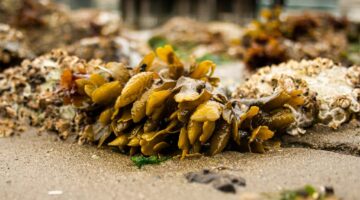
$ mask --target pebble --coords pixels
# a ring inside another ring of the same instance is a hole
[[[214,172],[207,169],[205,169],[199,172],[190,172],[186,174],[185,173],[185,178],[191,183],[195,182],[198,183],[207,184],[212,183],[212,186],[216,189],[222,192],[229,193],[236,193],[236,187],[241,186],[241,187],[245,187],[246,186],[246,182],[244,178],[229,174],[217,173]]]
[[[59,195],[63,194],[63,191],[59,190],[51,190],[53,191],[48,191],[48,195]]]

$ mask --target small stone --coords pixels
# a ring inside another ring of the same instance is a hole
[[[244,178],[233,175],[227,175],[226,178],[230,180],[232,184],[234,184],[238,186],[246,186],[246,180]]]
[[[324,188],[326,196],[327,195],[334,195],[335,194],[334,189],[332,186],[325,186]]]
[[[63,191],[59,190],[54,190],[52,191],[48,191],[48,195],[59,195],[63,194]]]
[[[191,172],[186,174],[185,176],[188,181],[189,182],[193,182],[202,183],[206,184],[211,182],[217,178],[217,175],[215,174],[210,173],[210,171],[208,172],[201,171],[203,172]]]
[[[94,155],[91,156],[92,159],[96,159],[94,160],[101,158],[99,156],[94,154]]]
[[[222,192],[229,193],[236,193],[236,189],[234,185],[231,182],[227,181],[225,181],[221,180],[223,181],[218,180],[220,181],[215,181],[213,185],[214,188]]]
[[[206,184],[211,183],[212,183],[213,187],[218,190],[222,192],[231,193],[236,193],[236,186],[246,186],[246,180],[241,177],[229,174],[217,173],[207,169],[205,169],[199,172],[190,172],[186,174],[185,173],[185,178],[191,183],[193,182]]]

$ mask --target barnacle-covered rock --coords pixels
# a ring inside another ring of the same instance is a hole
[[[304,95],[304,99],[295,98],[287,103],[287,107],[294,113],[296,124],[298,124],[287,130],[290,134],[296,134],[303,131],[298,128],[305,128],[319,122],[335,129],[353,117],[358,115],[360,111],[359,92],[360,70],[360,66],[353,66],[349,68],[337,65],[328,59],[322,58],[318,58],[313,60],[303,60],[299,62],[291,61],[276,66],[266,67],[259,70],[255,74],[251,76],[247,82],[238,86],[237,91],[234,92],[233,97],[242,98],[259,98],[274,95],[274,91],[284,90],[289,92],[291,90],[295,92],[289,95],[293,95],[301,91]],[[301,105],[299,109],[294,109],[294,105]],[[274,114],[272,121],[278,118]],[[283,116],[284,120],[291,120],[287,117]],[[272,122],[273,126],[279,122]]]
[[[0,23],[0,69],[4,69],[5,67],[18,64],[24,59],[33,57],[33,53],[32,52],[29,48],[26,42],[23,34],[19,31],[10,27],[9,25]]]
[[[41,1],[37,0],[2,0],[0,3],[0,23],[8,23],[13,27],[23,32],[26,36],[25,40],[31,45],[30,47],[37,56],[48,52],[56,48],[62,48],[72,44],[71,46],[81,47],[79,50],[71,49],[77,54],[89,59],[89,54],[93,54],[99,58],[101,57],[108,58],[114,56],[118,56],[116,47],[120,46],[112,39],[103,39],[94,43],[94,39],[89,39],[79,43],[77,41],[83,38],[102,36],[111,37],[119,34],[121,23],[120,17],[116,14],[103,11],[84,9],[75,11],[70,9],[65,5],[52,0]],[[95,46],[105,48],[107,50],[95,50]],[[97,58],[92,56],[92,59]]]
[[[212,76],[216,64],[210,61],[205,61],[188,66],[181,61],[174,52],[172,47],[167,45],[156,50],[157,58],[154,53],[147,54],[137,67],[126,71],[123,67],[121,72],[128,77],[123,84],[118,84],[117,74],[107,72],[109,68],[98,67],[98,70],[78,75],[73,71],[71,76],[73,80],[68,80],[64,75],[67,71],[63,71],[62,81],[71,84],[62,86],[61,95],[75,106],[81,115],[85,115],[88,120],[83,120],[80,140],[94,142],[100,146],[106,143],[111,146],[116,146],[130,154],[141,153],[148,156],[176,150],[180,151],[183,158],[190,154],[205,153],[214,155],[228,148],[257,152],[265,152],[264,142],[285,130],[294,122],[291,110],[285,106],[290,104],[295,110],[302,104],[301,97],[302,93],[291,90],[277,93],[273,96],[256,100],[229,100],[230,97],[217,88],[217,79]],[[80,100],[78,105],[76,100]]]
[[[32,51],[37,55],[45,53],[49,51],[53,48],[58,48],[63,46],[67,43],[80,38],[82,34],[71,34],[75,29],[70,19],[68,11],[63,5],[50,1],[24,0],[14,0],[10,1],[6,0],[0,5],[1,15],[5,15],[2,18],[0,15],[0,19],[4,23],[10,23],[11,26],[16,28],[23,32],[26,36],[26,40],[31,46]]]
[[[76,42],[66,47],[66,49],[70,54],[86,60],[96,59],[100,59],[106,62],[114,61],[115,62],[119,62],[125,64],[131,64],[138,61],[140,57],[139,53],[135,51],[130,43],[129,39],[124,38],[120,36],[96,36],[90,37],[83,38]]]
[[[94,60],[88,63],[74,56],[70,56],[65,52],[61,50],[54,50],[52,52],[36,58],[32,60],[24,60],[21,65],[6,69],[0,75],[0,118],[4,119],[11,119],[17,125],[14,127],[22,127],[25,125],[39,126],[46,130],[58,132],[61,138],[66,138],[76,131],[77,120],[81,120],[73,107],[68,105],[64,105],[64,100],[57,95],[58,86],[66,87],[71,90],[72,85],[66,81],[73,82],[71,70],[78,71],[80,77],[80,72],[84,73],[88,70],[92,70],[102,62],[98,60]]]

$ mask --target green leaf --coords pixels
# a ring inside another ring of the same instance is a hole
[[[131,159],[134,164],[140,169],[142,166],[150,164],[158,164],[170,158],[166,157],[161,157],[153,156],[147,157],[140,155],[142,156],[132,156]]]
[[[281,193],[281,200],[295,200],[297,196],[297,193],[293,191],[285,191]]]
[[[197,62],[201,62],[206,60],[210,60],[219,65],[220,64],[222,64],[230,60],[229,58],[224,55],[217,55],[208,53],[203,56],[196,59]]]
[[[157,49],[156,48],[164,46],[168,44],[168,42],[166,38],[159,36],[156,36],[152,37],[151,40],[150,38],[148,42],[149,46],[153,49]]]
[[[310,185],[306,185],[304,188],[304,189],[309,196],[311,196],[317,192],[315,188],[314,187]]]

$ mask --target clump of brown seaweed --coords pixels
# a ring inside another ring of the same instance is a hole
[[[313,59],[317,57],[323,57],[330,58],[337,62],[342,62],[351,63],[352,61],[347,58],[347,54],[349,43],[347,36],[348,29],[350,22],[345,18],[335,17],[326,13],[312,13],[310,12],[299,15],[291,15],[287,16],[283,19],[280,17],[281,13],[281,8],[276,8],[272,10],[263,10],[261,14],[261,19],[252,23],[245,29],[245,33],[241,39],[241,43],[243,59],[247,66],[253,69],[273,64],[278,64],[292,59],[296,60],[307,59]]]
[[[78,70],[74,68],[64,70],[62,74],[60,95],[63,96],[65,102],[70,103],[75,106],[78,114],[77,124],[83,128],[80,134],[80,142],[95,142],[100,146],[104,144],[117,147],[128,152],[132,155],[140,152],[145,155],[155,155],[166,150],[168,152],[180,150],[183,158],[188,155],[207,152],[210,156],[221,152],[226,148],[256,152],[264,152],[266,148],[265,142],[273,137],[275,133],[280,133],[296,121],[291,109],[296,109],[304,103],[301,90],[285,90],[280,88],[271,96],[254,100],[233,100],[227,94],[217,87],[219,80],[212,76],[216,65],[209,60],[185,66],[175,54],[171,46],[167,45],[156,49],[157,59],[154,53],[147,54],[137,67],[130,69],[120,63],[111,62],[104,65],[99,65],[93,70]]]
[[[219,62],[226,61],[234,57],[237,52],[232,48],[233,39],[237,40],[241,32],[241,28],[234,24],[218,23],[202,23],[189,18],[179,17],[174,17],[158,28],[152,31],[151,36],[148,41],[149,46],[153,49],[168,44],[172,45],[179,55],[179,56],[185,55],[191,55],[198,59],[203,60],[209,57],[213,57],[212,61],[217,61]],[[188,57],[183,56],[182,60]]]
[[[313,60],[291,61],[278,65],[268,66],[260,69],[243,84],[239,85],[232,97],[236,98],[251,97],[255,99],[270,95],[280,86],[287,90],[301,90],[304,96],[304,104],[297,109],[290,108],[296,117],[296,126],[292,127],[287,131],[291,134],[295,134],[305,131],[300,128],[305,128],[317,123],[322,123],[332,128],[336,129],[342,124],[353,118],[358,117],[360,112],[359,84],[360,78],[360,66],[353,66],[349,68],[338,65],[328,59],[322,58],[318,58]]]

